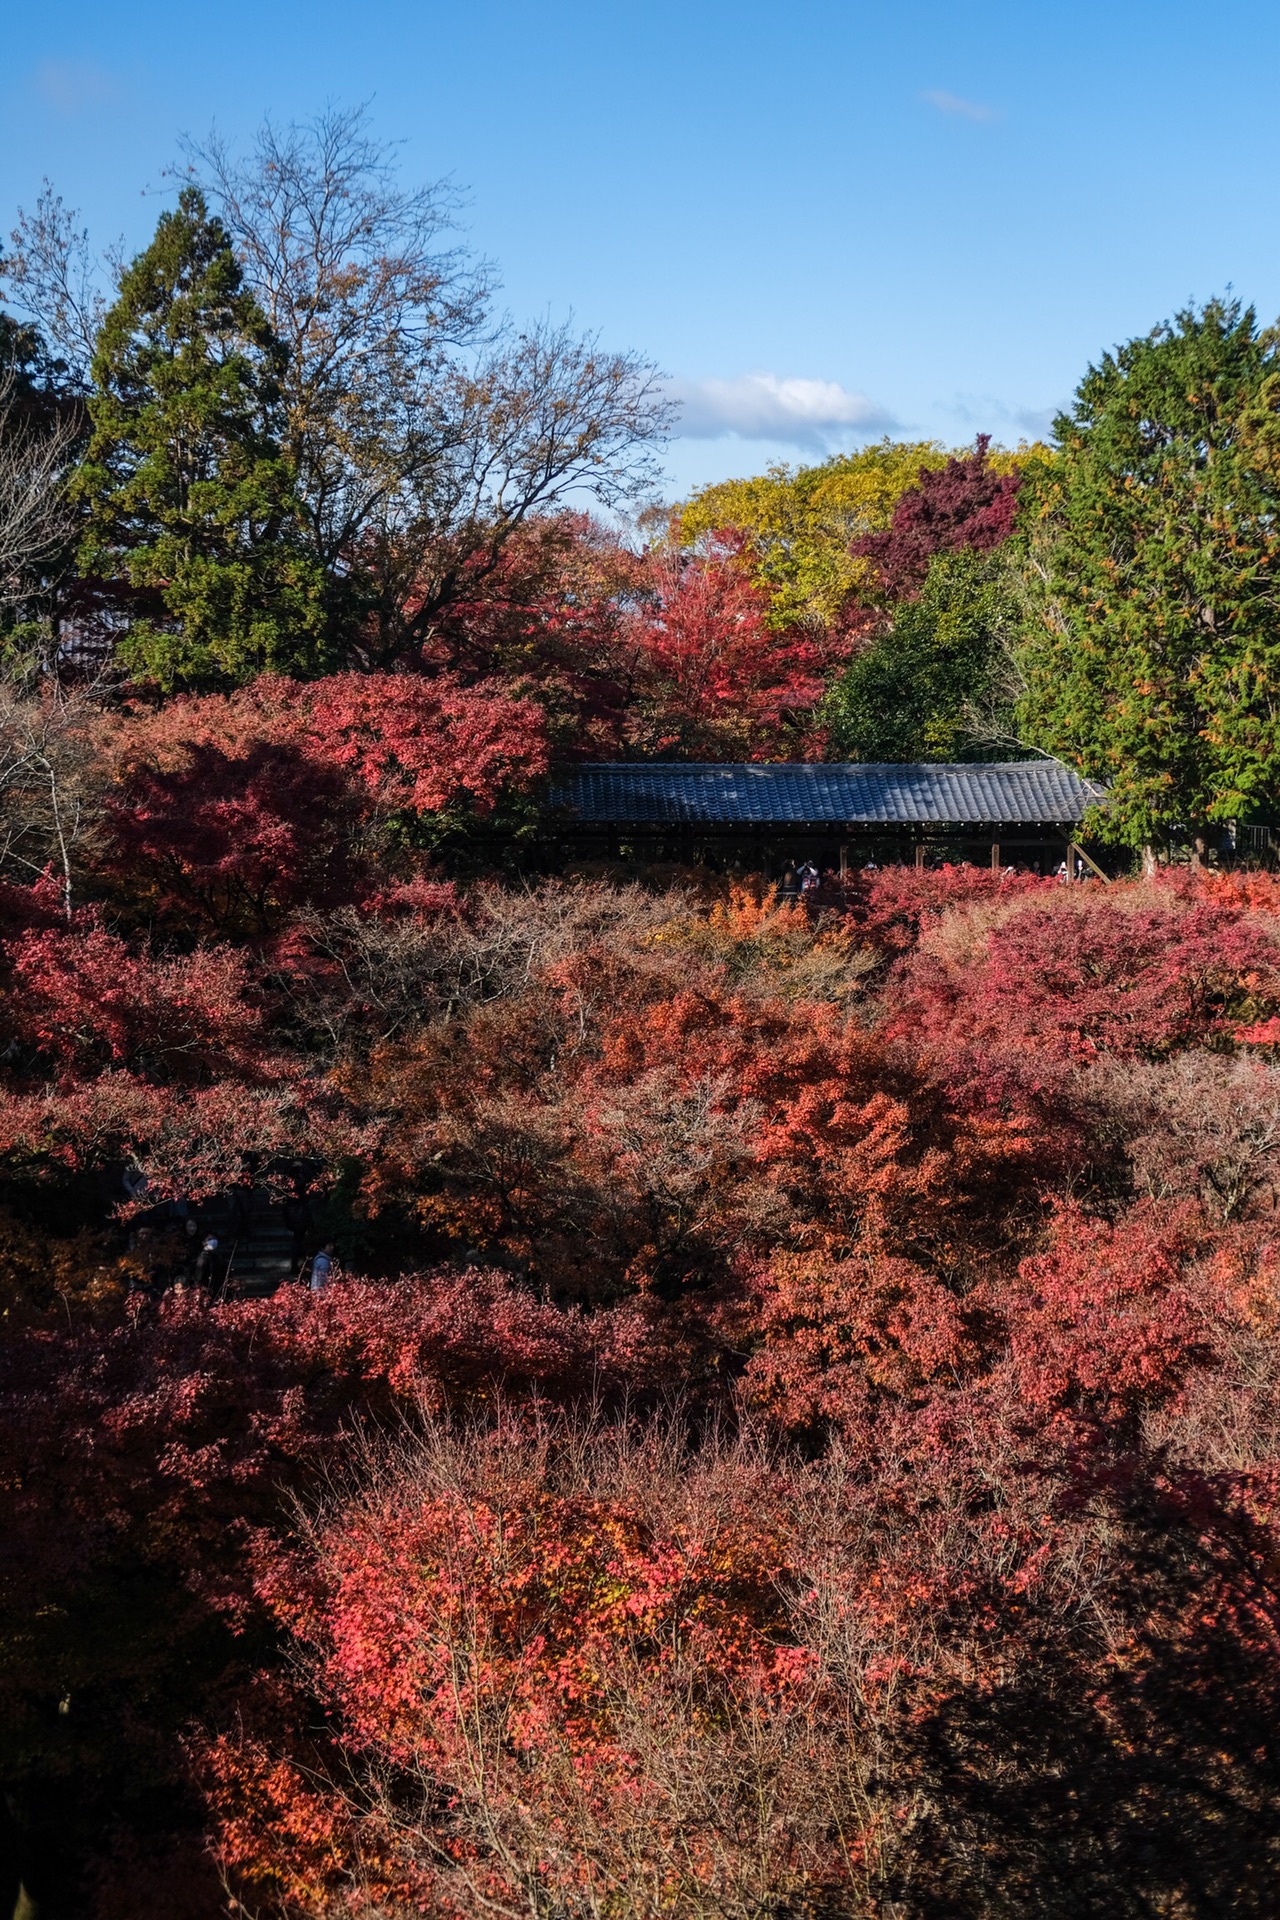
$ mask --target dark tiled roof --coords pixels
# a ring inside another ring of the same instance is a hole
[[[934,823],[939,825],[1066,824],[1079,822],[1102,793],[1056,762],[1041,760],[994,764],[822,764],[800,763],[688,764],[663,763],[586,765],[574,771],[552,792],[552,803],[587,823],[788,824]]]

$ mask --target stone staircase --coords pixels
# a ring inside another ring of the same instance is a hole
[[[215,1235],[219,1243],[219,1270],[226,1273],[221,1295],[226,1298],[262,1297],[273,1292],[283,1282],[297,1275],[304,1263],[301,1253],[295,1255],[295,1235],[285,1219],[282,1205],[256,1189],[246,1196],[219,1197],[202,1204],[196,1212],[201,1236]]]

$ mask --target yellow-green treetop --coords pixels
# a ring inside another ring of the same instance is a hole
[[[849,553],[851,541],[889,527],[898,498],[915,484],[922,468],[940,468],[951,455],[939,442],[900,443],[886,439],[852,454],[840,455],[814,466],[775,465],[765,475],[716,483],[702,489],[673,511],[672,534],[687,547],[731,526],[746,534],[755,578],[773,592],[771,624],[781,628],[803,621],[833,622],[852,594],[872,577],[872,562]],[[1000,471],[1011,469],[1047,449],[1021,447],[1014,452],[994,451],[989,460]]]

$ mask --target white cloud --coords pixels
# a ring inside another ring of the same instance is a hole
[[[979,122],[992,122],[999,118],[997,111],[983,104],[974,102],[943,89],[932,89],[923,91],[922,98],[941,112]]]
[[[72,116],[90,107],[118,99],[122,92],[121,84],[114,75],[92,64],[58,60],[50,60],[42,63],[35,76],[36,89],[44,100],[63,116]]]
[[[1010,418],[1021,434],[1031,440],[1049,441],[1052,437],[1053,422],[1061,408],[1010,408]]]
[[[731,380],[670,381],[669,394],[681,405],[676,435],[689,438],[718,438],[729,435],[823,449],[833,442],[890,431],[897,424],[887,412],[863,393],[847,389],[837,382],[794,377],[782,378],[773,373],[757,372]]]
[[[943,410],[974,430],[993,432],[1006,441],[1014,435],[1030,440],[1048,440],[1051,436],[1053,419],[1069,403],[1063,402],[1057,406],[1039,407],[1011,404],[992,395],[959,394],[949,403],[941,403]]]

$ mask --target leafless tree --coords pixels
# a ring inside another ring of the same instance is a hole
[[[410,616],[386,635],[392,646],[420,644],[465,582],[474,582],[497,565],[509,536],[532,515],[553,511],[574,496],[588,494],[610,509],[634,500],[657,478],[651,449],[667,430],[671,412],[655,369],[638,355],[604,351],[596,338],[577,337],[570,326],[541,325],[500,337],[472,373],[458,367],[451,382],[458,403],[456,445],[403,496],[403,532],[391,521],[383,550],[400,575],[394,605],[413,607]]]
[[[249,282],[290,355],[284,388],[287,451],[295,464],[315,551],[332,578],[362,572],[372,607],[366,626],[370,661],[382,664],[416,648],[465,581],[496,565],[509,535],[532,514],[552,510],[575,492],[613,505],[640,495],[654,476],[650,448],[666,429],[669,413],[655,369],[633,353],[610,353],[566,327],[543,323],[520,333],[492,313],[492,273],[453,242],[460,201],[448,182],[408,191],[397,180],[395,149],[370,134],[364,109],[329,109],[304,126],[263,126],[248,156],[238,156],[216,135],[186,147],[186,161],[228,228]]]
[[[448,1021],[483,1002],[525,992],[553,966],[589,951],[609,956],[619,965],[675,975],[684,962],[653,936],[692,906],[680,892],[657,896],[639,887],[553,881],[523,890],[483,884],[472,892],[465,915],[379,917],[348,908],[312,915],[307,922],[308,936],[333,965],[333,978],[296,984],[300,1015],[316,1033],[326,1033],[336,1058],[348,1057],[350,1049],[384,1042],[427,1020]],[[599,1013],[601,998],[612,990],[612,975],[606,966],[575,981],[572,1026],[583,1041]],[[563,1007],[568,990],[561,986],[556,1001]]]
[[[108,305],[107,291],[117,284],[121,265],[118,249],[96,257],[76,212],[67,208],[46,178],[32,214],[20,210],[9,253],[0,261],[0,273],[16,306],[38,325],[46,347],[64,362],[66,383],[74,392],[87,393],[97,336]]]
[[[363,111],[329,109],[305,126],[263,124],[247,157],[234,154],[216,132],[204,143],[185,142],[186,160],[227,227],[249,282],[289,356],[285,384],[288,450],[298,472],[318,552],[326,564],[335,565],[370,524],[385,516],[392,498],[410,476],[435,461],[454,435],[441,388],[457,350],[481,339],[487,314],[489,280],[449,238],[457,208],[456,195],[444,184],[406,191],[397,184],[394,149],[368,133]]]
[[[66,481],[79,436],[79,423],[71,412],[31,408],[13,367],[0,364],[0,605],[16,603],[27,596],[33,576],[56,555],[73,530],[73,513],[66,496]]]
[[[108,776],[94,742],[100,710],[95,690],[87,687],[63,688],[51,673],[11,671],[0,680],[0,872],[29,883],[51,869],[58,876],[64,912],[71,916],[79,853],[100,814]]]

